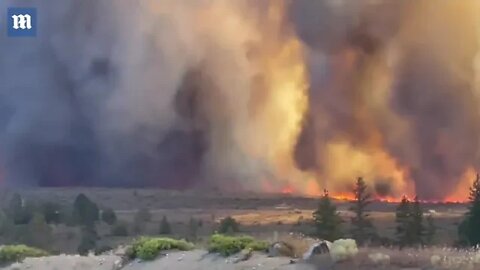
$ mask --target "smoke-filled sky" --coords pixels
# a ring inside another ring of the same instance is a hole
[[[316,195],[325,187],[337,195],[346,192],[356,178],[362,175],[379,197],[397,197],[403,194],[416,194],[425,199],[442,199],[462,196],[480,162],[480,45],[480,2],[473,0],[358,0],[354,1],[332,0],[259,1],[249,0],[159,0],[122,1],[114,0],[0,1],[0,11],[12,6],[38,7],[39,28],[37,38],[8,38],[2,26],[0,36],[0,176],[4,185],[25,186],[91,185],[108,186],[147,186],[176,188],[215,187],[228,190],[285,191]],[[0,22],[5,21],[6,12],[0,12]]]

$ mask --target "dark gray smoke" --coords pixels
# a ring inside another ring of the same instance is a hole
[[[175,116],[188,122],[201,120],[192,118],[201,115],[193,109],[198,101],[194,98],[199,92],[189,78],[172,78],[168,72],[178,76],[174,65],[150,63],[175,60],[159,53],[168,53],[168,48],[163,51],[154,49],[153,40],[149,40],[149,31],[170,31],[168,23],[141,22],[142,8],[139,3],[114,4],[114,1],[2,1],[0,8],[4,10],[11,6],[33,6],[38,8],[39,21],[38,38],[9,38],[2,32],[0,43],[2,54],[0,61],[0,149],[3,175],[7,183],[15,185],[123,185],[134,186],[155,185],[169,187],[186,187],[201,176],[200,169],[202,157],[208,145],[205,136],[208,126],[189,124],[185,127],[172,125]],[[153,87],[163,86],[167,92],[155,93]],[[170,104],[175,94],[179,104]],[[146,13],[145,20],[153,20],[152,16]],[[155,102],[158,107],[150,106],[149,102]],[[180,110],[191,109],[190,114]],[[189,67],[176,67],[186,71]],[[5,21],[3,11],[0,20]],[[147,29],[154,26],[160,29]]]

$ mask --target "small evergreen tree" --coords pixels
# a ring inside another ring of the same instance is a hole
[[[476,178],[474,182],[470,188],[469,197],[469,207],[464,219],[460,225],[458,229],[459,238],[461,243],[467,245],[474,246],[480,244],[480,230],[477,228],[480,228],[480,176],[477,172]]]
[[[43,249],[47,249],[51,247],[52,235],[52,231],[50,227],[46,222],[44,216],[40,213],[35,213],[33,217],[28,226],[28,228],[31,233],[31,245]]]
[[[8,215],[9,215],[16,225],[19,218],[18,219],[18,214],[22,212],[23,204],[23,200],[20,194],[16,193],[15,193],[10,200],[8,206],[7,210],[6,210]]]
[[[77,249],[78,253],[83,256],[88,255],[89,251],[91,251],[95,249],[98,236],[94,225],[86,225],[82,228],[82,232],[81,241]]]
[[[103,210],[101,216],[102,221],[108,224],[108,225],[112,225],[116,222],[117,218],[115,212],[110,208]]]
[[[14,225],[12,220],[2,211],[0,209],[0,236],[2,236],[6,238],[10,238],[15,225]]]
[[[73,205],[73,210],[72,217],[76,225],[82,225],[92,227],[95,222],[99,220],[99,210],[97,205],[91,201],[88,197],[83,194],[79,194],[76,198]]]
[[[46,202],[41,206],[41,210],[45,219],[46,224],[58,224],[62,222],[62,210],[60,205],[56,203],[52,202]]]
[[[371,203],[370,198],[371,198],[371,194],[367,192],[367,186],[364,180],[360,176],[357,180],[353,193],[355,198],[353,205],[350,209],[354,214],[354,217],[351,218],[352,229],[351,230],[352,237],[360,244],[364,244],[367,240],[371,240],[375,235],[375,230],[371,221],[369,215],[366,211],[367,206]]]
[[[418,196],[416,196],[412,205],[411,212],[412,210],[410,223],[411,237],[412,235],[411,243],[415,245],[422,244],[424,244],[425,231],[425,227],[423,223],[423,210],[419,201]]]
[[[188,240],[193,242],[197,240],[198,228],[199,228],[198,223],[198,221],[192,217],[191,217],[189,222],[188,231]]]
[[[426,217],[427,226],[426,227],[425,243],[430,245],[434,243],[434,239],[436,232],[437,229],[435,224],[434,221],[432,214],[431,214]]]
[[[396,211],[396,222],[397,224],[396,229],[396,233],[395,233],[398,244],[402,247],[406,246],[411,245],[412,241],[411,240],[411,221],[410,223],[411,217],[411,204],[407,197],[403,196],[401,201],[399,205],[397,206]]]
[[[333,205],[327,191],[325,189],[323,197],[320,200],[317,210],[313,213],[313,217],[315,224],[317,237],[325,240],[332,241],[342,237],[341,225],[343,222],[336,209],[336,205]]]
[[[27,203],[18,193],[15,193],[11,199],[7,210],[8,216],[12,219],[13,223],[17,225],[24,224],[28,224],[32,218],[33,216],[33,209],[32,205]]]
[[[219,233],[224,234],[235,233],[240,231],[239,229],[239,225],[235,219],[229,216],[221,220],[219,227],[218,232]]]
[[[166,216],[164,215],[161,221],[160,226],[159,233],[162,234],[166,235],[171,234],[171,228]]]

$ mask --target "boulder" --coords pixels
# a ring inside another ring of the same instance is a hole
[[[313,259],[313,257],[320,255],[329,254],[330,250],[332,246],[332,243],[328,241],[324,240],[319,242],[318,242],[311,245],[309,249],[304,253],[303,258],[304,260],[308,260]]]

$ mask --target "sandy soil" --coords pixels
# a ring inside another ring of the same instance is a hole
[[[290,264],[290,259],[283,257],[270,258],[265,255],[255,254],[247,261],[238,261],[238,258],[234,256],[228,258],[224,258],[216,255],[210,254],[203,250],[195,250],[186,252],[172,252],[151,262],[143,262],[139,260],[133,261],[121,268],[123,270],[191,270],[253,270],[257,269],[268,270],[291,270],[295,269],[308,270],[314,270],[309,265],[303,264]],[[120,257],[114,256],[83,257],[75,256],[68,256],[63,255],[41,258],[28,258],[22,263],[17,263],[6,267],[0,268],[2,270],[102,270],[119,270]]]
[[[401,250],[389,248],[362,248],[353,259],[333,264],[329,254],[319,255],[307,263],[299,261],[292,263],[290,258],[284,257],[268,257],[264,254],[256,253],[248,260],[242,261],[236,256],[225,258],[200,249],[186,252],[174,251],[161,255],[156,260],[149,262],[138,260],[133,261],[122,267],[120,265],[120,257],[112,255],[108,256],[89,257],[69,256],[64,255],[41,258],[34,258],[26,259],[23,263],[19,263],[6,267],[0,268],[0,270],[130,270],[334,270],[421,270],[443,269],[448,270],[480,270],[480,264],[476,258],[478,251],[470,251],[440,248],[414,249],[407,249]],[[388,255],[390,259],[390,263],[386,265],[374,264],[369,258],[369,254],[380,253]],[[433,267],[431,261],[431,255],[438,255],[446,264],[438,268]]]
[[[252,270],[256,269],[269,270],[279,269],[277,270],[302,269],[309,270],[313,268],[303,264],[290,264],[290,259],[282,257],[270,258],[264,255],[259,254],[255,254],[247,261],[236,262],[237,257],[223,258],[215,255],[209,254],[205,251],[199,250],[184,252],[173,252],[164,257],[151,262],[134,262],[126,266],[123,270],[156,270],[158,269],[173,270]]]
[[[104,256],[95,256],[85,257],[65,255],[58,255],[60,256],[55,256],[39,258],[27,258],[21,263],[17,263],[4,267],[0,268],[2,270],[72,270],[114,270],[119,268],[114,265],[121,263],[120,257],[112,255]]]

